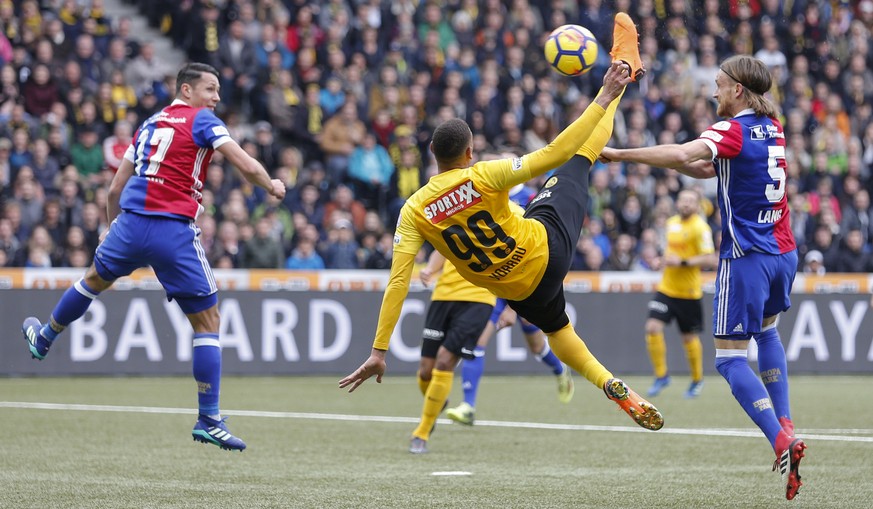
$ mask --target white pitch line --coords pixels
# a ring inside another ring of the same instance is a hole
[[[0,401],[0,408],[7,408],[41,410],[166,414],[191,415],[194,409],[185,408],[99,405]],[[367,422],[402,423],[417,423],[419,418],[409,417],[316,413],[238,410],[226,410],[221,413],[227,415],[266,418],[298,419]],[[493,427],[579,431],[626,432],[634,433],[650,433],[638,427],[570,424],[477,420],[476,427]],[[667,427],[657,432],[658,434],[757,438],[761,438],[761,431],[753,429],[689,428],[671,428]],[[873,443],[873,436],[868,437],[815,433],[799,433],[799,437],[813,440],[864,443]],[[851,430],[830,430],[834,432],[873,434],[873,430],[849,429]],[[438,419],[439,424],[451,424],[449,419]]]

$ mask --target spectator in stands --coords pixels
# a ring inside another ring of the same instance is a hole
[[[41,64],[37,64],[33,69],[32,73],[25,84],[23,90],[23,96],[25,108],[28,114],[38,118],[42,117],[51,111],[51,105],[59,99],[58,88],[47,65]]]
[[[84,204],[77,181],[69,178],[64,178],[61,180],[59,201],[61,208],[60,212],[62,223],[68,228],[74,225],[82,225]],[[105,210],[104,206],[101,210]]]
[[[320,270],[325,268],[325,264],[322,258],[316,251],[314,242],[311,239],[305,238],[300,240],[285,264],[285,268],[292,270]]]
[[[138,97],[142,97],[148,90],[153,90],[164,77],[166,73],[165,67],[155,55],[153,42],[146,42],[140,46],[138,55],[127,64],[125,71],[125,79],[126,83],[135,88]]]
[[[33,173],[29,166],[23,166],[16,177],[14,189],[13,199],[18,206],[20,211],[20,227],[26,231],[31,232],[34,226],[40,223],[42,219],[44,200],[42,190],[33,178]]]
[[[45,228],[55,245],[58,252],[51,253],[55,258],[59,259],[64,256],[64,239],[67,234],[67,229],[61,221],[61,205],[57,198],[47,198],[43,204],[42,211],[42,218],[39,224]]]
[[[39,138],[33,142],[32,159],[30,166],[33,171],[35,180],[39,183],[46,195],[58,195],[58,190],[55,181],[60,169],[58,162],[50,154],[50,149],[47,141],[43,139]]]
[[[18,259],[21,248],[21,243],[15,235],[14,224],[6,217],[0,218],[0,251],[2,251],[5,259],[3,266],[8,266]],[[6,211],[4,209],[4,216]]]
[[[23,253],[24,259],[18,266],[41,268],[48,268],[59,265],[59,260],[53,259],[52,254],[56,253],[54,243],[47,231],[42,225],[36,225],[32,230]]]
[[[371,132],[367,132],[360,145],[356,146],[351,155],[348,168],[348,177],[355,190],[355,194],[368,209],[383,209],[394,170],[394,166],[386,149],[382,146],[376,143],[376,136]]]
[[[321,203],[320,193],[317,187],[311,183],[307,183],[298,189],[299,193],[291,208],[291,213],[300,213],[306,218],[308,223],[315,225],[319,225],[323,223],[324,215],[324,207]]]
[[[78,136],[78,140],[71,146],[70,151],[72,163],[78,170],[89,186],[103,185],[107,183],[101,174],[104,165],[103,152],[103,148],[98,143],[99,133],[90,125],[85,125]]]
[[[219,224],[218,229],[217,237],[212,249],[207,256],[210,264],[215,265],[219,259],[226,257],[230,260],[234,268],[241,267],[243,246],[240,242],[240,235],[239,228],[233,221],[224,221]]]
[[[256,157],[265,167],[271,175],[273,174],[280,163],[280,146],[277,142],[273,134],[274,130],[270,123],[265,121],[260,121],[255,124],[255,136],[254,141],[256,148]]]
[[[338,112],[325,123],[321,136],[321,148],[325,155],[327,173],[329,178],[334,182],[342,182],[346,180],[350,158],[357,145],[363,142],[367,130],[365,125],[358,117],[357,109],[353,101],[347,101]]]
[[[856,230],[860,232],[862,244],[867,248],[873,238],[873,213],[870,209],[870,201],[869,192],[865,189],[859,189],[846,199],[849,203],[843,208],[842,219],[840,231],[849,231]]]
[[[205,63],[221,69],[218,53],[220,46],[221,33],[218,21],[219,21],[220,12],[215,3],[211,1],[201,2],[199,13],[195,8],[193,16],[194,20],[181,29],[187,31],[185,46],[190,61]],[[199,22],[196,20],[199,14]]]
[[[810,250],[804,258],[803,272],[806,274],[811,274],[820,276],[826,274],[826,270],[823,263],[823,257],[822,253],[816,250]]]
[[[266,217],[261,217],[257,222],[254,231],[254,236],[246,242],[241,262],[241,267],[252,269],[277,269],[281,268],[285,259],[284,253],[280,243],[273,235],[271,221]]]
[[[329,222],[336,212],[343,212],[352,223],[355,231],[364,231],[364,221],[367,209],[360,201],[356,199],[352,189],[348,186],[343,184],[338,184],[332,192],[332,199],[325,204],[324,209],[324,213],[325,223]],[[329,229],[330,224],[323,224],[322,229]]]
[[[109,226],[100,222],[100,212],[96,204],[92,202],[87,202],[82,206],[81,226],[83,233],[86,247],[89,253],[94,253],[99,243],[101,235]],[[65,220],[63,224],[70,225],[70,221]]]
[[[346,219],[338,219],[328,233],[328,238],[324,252],[325,268],[336,269],[356,269],[360,268],[359,262],[357,256],[357,252],[359,245],[355,239],[355,235],[352,223]]]
[[[871,263],[870,253],[865,250],[862,233],[857,229],[852,229],[847,232],[844,237],[845,248],[839,251],[835,264],[835,272],[857,273],[870,272],[873,267]]]
[[[245,39],[245,27],[240,20],[233,20],[228,26],[227,33],[221,38],[217,53],[219,73],[221,77],[220,81],[223,100],[229,108],[238,109],[248,115],[252,109],[252,100],[251,93],[255,85],[255,78],[257,74],[257,58],[255,46],[251,41]]]
[[[364,263],[364,267],[368,269],[385,270],[390,269],[393,252],[393,235],[386,232],[379,236],[374,250],[367,258]]]
[[[120,165],[125,152],[132,140],[133,130],[132,125],[123,119],[115,123],[114,131],[113,135],[105,139],[102,146],[104,163],[109,171],[115,173]]]

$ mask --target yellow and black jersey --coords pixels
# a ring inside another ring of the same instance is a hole
[[[393,330],[399,318],[403,300],[407,294],[415,255],[426,240],[457,269],[466,280],[502,298],[521,300],[531,295],[541,280],[549,261],[547,233],[542,223],[515,213],[508,197],[508,189],[566,163],[589,137],[606,111],[595,102],[547,146],[523,157],[479,162],[471,167],[445,170],[431,178],[428,183],[408,198],[401,211],[394,237],[394,254],[391,271],[382,304],[373,346],[377,349],[386,350]]]
[[[469,168],[457,169],[436,175],[421,189],[410,197],[402,209],[395,236],[395,252],[416,253],[425,240],[430,242],[457,270],[466,280],[503,298],[520,301],[530,294],[543,276],[549,257],[546,232],[542,223],[524,217],[511,207],[507,189],[531,179],[530,170],[526,166],[524,157],[480,162]]]
[[[714,253],[711,228],[701,216],[695,214],[684,221],[679,215],[670,217],[666,223],[666,233],[667,245],[665,255],[673,254],[682,259],[688,259],[699,255]],[[665,267],[662,279],[658,287],[658,291],[670,297],[682,299],[698,299],[702,298],[701,268],[697,266],[676,266],[674,267]]]
[[[452,263],[446,261],[443,265],[442,272],[439,277],[434,288],[431,301],[451,301],[484,303],[493,306],[496,302],[496,296],[488,290],[477,286],[464,279],[457,271]]]

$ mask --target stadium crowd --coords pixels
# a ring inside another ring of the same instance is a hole
[[[530,152],[545,145],[590,102],[608,65],[613,13],[627,11],[640,26],[642,58],[650,71],[639,84],[630,85],[617,115],[613,146],[628,147],[687,141],[717,120],[712,94],[719,61],[734,53],[752,54],[768,64],[775,78],[770,97],[781,106],[788,146],[791,219],[803,270],[816,273],[873,271],[873,219],[870,207],[873,161],[873,55],[870,49],[873,1],[741,0],[557,0],[534,2],[527,0],[127,0],[191,60],[213,65],[220,72],[222,101],[217,110],[242,146],[289,186],[285,201],[277,201],[234,175],[216,153],[203,190],[202,243],[214,268],[384,269],[390,266],[393,226],[402,203],[436,170],[427,147],[433,128],[447,118],[462,117],[473,127],[476,155]],[[103,0],[0,0],[0,267],[87,267],[106,224],[107,186],[138,124],[173,100],[176,69],[168,67],[152,43],[132,35],[130,18],[107,19]],[[577,249],[573,270],[659,270],[666,219],[675,212],[674,199],[682,188],[697,187],[704,197],[703,209],[714,232],[720,231],[718,210],[714,210],[715,180],[696,182],[671,170],[636,164],[597,164],[591,178],[589,219]],[[590,28],[602,46],[596,67],[586,76],[566,79],[551,71],[541,49],[551,29],[570,22]]]

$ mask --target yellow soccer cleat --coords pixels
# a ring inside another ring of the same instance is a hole
[[[446,412],[447,417],[453,421],[460,424],[471,426],[474,424],[475,418],[475,408],[463,401],[458,407],[448,409]]]
[[[572,399],[574,395],[574,384],[570,369],[567,365],[562,363],[563,371],[560,375],[557,375],[558,389],[558,398],[561,403],[569,403]]]

